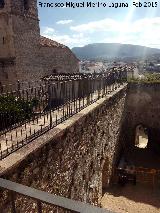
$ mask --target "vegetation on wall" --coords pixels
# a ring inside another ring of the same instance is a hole
[[[0,130],[1,130],[12,125],[21,121],[23,121],[32,117],[34,113],[33,111],[34,107],[36,107],[38,103],[38,100],[34,99],[30,100],[32,101],[28,101],[12,96],[0,96]]]
[[[151,74],[144,74],[144,76],[140,78],[132,78],[128,79],[128,82],[133,83],[160,83],[160,73],[155,73]]]

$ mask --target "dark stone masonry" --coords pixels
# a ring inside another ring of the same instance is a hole
[[[123,125],[123,134],[124,142],[128,148],[129,149],[134,149],[135,143],[135,133],[137,125],[141,125],[148,129],[147,130],[149,142],[148,146],[154,150],[155,151],[160,153],[160,139],[159,141],[160,135],[160,98],[159,94],[160,88],[160,84],[158,83],[130,83],[128,86],[127,94],[126,98],[125,111],[126,116]]]

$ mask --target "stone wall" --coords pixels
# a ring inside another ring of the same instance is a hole
[[[34,187],[48,192],[97,205],[99,205],[99,201],[102,195],[102,185],[108,186],[110,182],[117,153],[119,137],[123,116],[126,91],[126,87],[124,86],[116,91],[86,108],[66,121],[30,143],[26,146],[17,151],[0,162],[0,176],[28,186]],[[33,204],[27,204],[23,210],[20,206],[21,212],[31,212],[35,208]],[[6,194],[1,199],[0,205],[4,207],[4,203],[7,201]],[[102,183],[102,174],[105,170],[103,177],[105,183]],[[27,211],[30,205],[31,209]]]
[[[13,81],[11,80],[16,78],[15,65],[13,65],[13,63],[15,56],[14,40],[13,27],[12,16],[8,12],[10,9],[10,4],[9,0],[6,0],[5,3],[5,7],[0,9],[0,84],[2,83],[4,84],[12,82]]]
[[[60,47],[52,46],[53,47],[45,46],[40,46],[39,51],[38,49],[39,58],[39,62],[43,68],[43,76],[46,75],[53,74],[54,72],[59,73],[75,73],[79,72],[79,64],[77,59],[70,49],[68,47],[64,46]]]
[[[155,146],[157,147],[159,143],[160,132],[159,134],[160,124],[160,97],[159,93],[160,89],[160,84],[158,83],[140,83],[142,84],[134,83],[130,83],[128,86],[127,94],[126,99],[126,104],[125,111],[126,115],[125,120],[123,127],[124,131],[122,136],[127,147],[133,148],[135,144],[135,134],[136,128],[138,125],[142,125],[148,129],[149,139],[149,143],[154,146],[154,144],[158,142]]]
[[[41,71],[42,73],[42,68],[40,67],[40,63],[38,58],[37,55],[37,50],[39,43],[40,38],[39,29],[39,24],[38,20],[31,18],[20,16],[13,15],[13,28],[15,37],[14,42],[16,52],[15,67],[17,75],[17,80],[26,81],[36,80],[42,76]]]
[[[3,64],[0,64],[0,86],[3,85],[8,85],[10,83],[15,83],[15,80],[17,75],[14,64],[10,63],[6,63],[4,67]]]
[[[12,24],[12,20],[11,16],[8,15],[4,13],[1,13],[1,10],[0,13],[0,58],[4,58],[3,59],[15,57],[15,53],[13,41],[13,35]]]

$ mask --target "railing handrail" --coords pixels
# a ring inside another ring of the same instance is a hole
[[[101,78],[89,78],[70,81],[65,81],[61,82],[61,80],[56,82],[48,80],[45,84],[41,84],[36,86],[28,84],[28,89],[22,88],[19,81],[18,83],[16,91],[9,91],[8,89],[6,95],[0,91],[0,160],[1,160],[23,146],[29,143],[35,138],[43,134],[47,131],[53,128],[75,114],[79,112],[86,107],[115,90],[122,86],[126,81],[126,72],[115,72],[108,74]]]
[[[0,178],[0,188],[6,189],[15,193],[17,193],[23,195],[23,196],[31,198],[37,201],[51,205],[57,206],[69,210],[76,212],[83,213],[114,213],[113,211],[109,211],[109,210],[93,206],[89,204],[78,201],[72,200],[64,197],[51,194],[47,192],[35,189],[18,183],[12,182],[12,181]]]
[[[53,81],[56,83],[57,81],[60,82],[68,81],[87,80],[100,80],[108,78],[115,74],[125,75],[126,71],[118,70],[114,71],[105,73],[90,73],[84,74],[86,73],[81,73],[61,74],[61,73],[48,76],[45,77],[41,79],[32,81],[20,81],[18,80],[17,82],[5,84],[0,84],[0,95],[3,95],[15,92],[22,90],[27,90],[35,87],[44,85],[49,84]]]

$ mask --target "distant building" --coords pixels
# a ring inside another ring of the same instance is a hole
[[[160,72],[160,64],[149,63],[149,65],[145,67],[146,71],[153,72],[151,73],[156,72]]]

